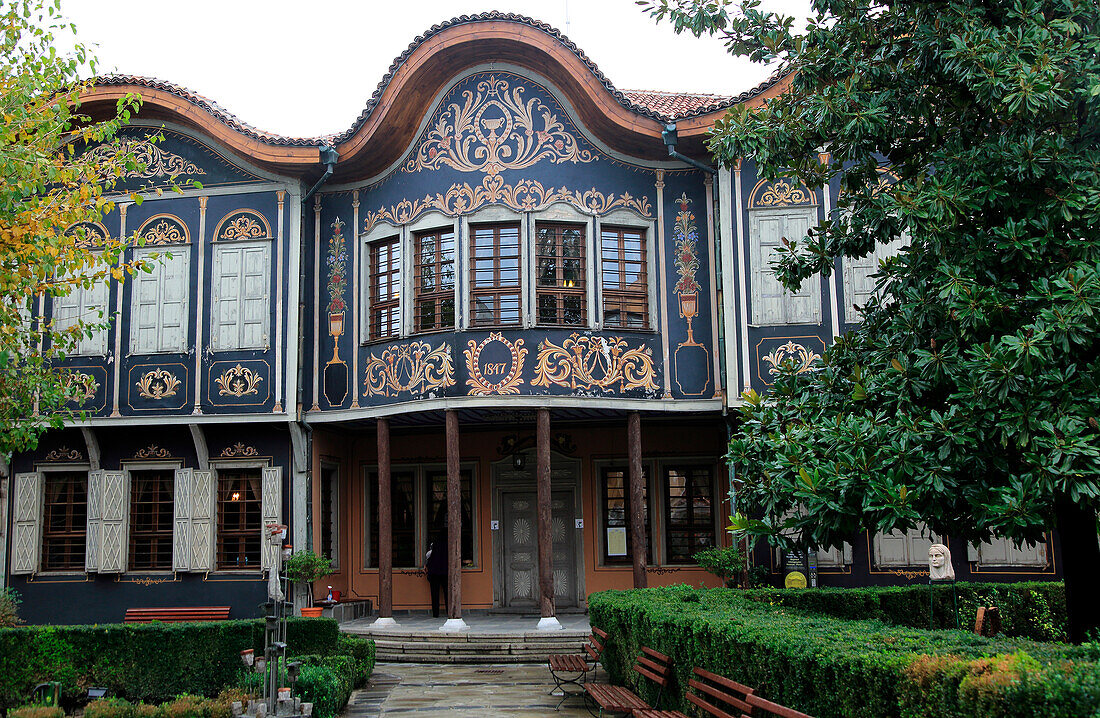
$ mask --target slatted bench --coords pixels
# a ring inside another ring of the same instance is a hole
[[[764,716],[773,716],[777,718],[812,718],[812,716],[762,698],[756,695],[750,695],[746,698],[748,703],[752,708],[751,712],[747,710],[741,718],[760,718]]]
[[[126,610],[123,623],[146,623],[155,621],[166,622],[193,622],[227,620],[230,613],[231,607],[225,606],[215,606],[211,607],[184,607],[162,608],[130,608]]]
[[[584,687],[587,707],[594,716],[602,716],[604,712],[631,714],[637,715],[637,711],[651,710],[651,706],[627,688],[607,684],[585,683]],[[659,703],[664,690],[669,684],[673,670],[671,657],[644,646],[633,668],[635,672],[657,684],[659,688],[655,703]]]
[[[746,715],[752,712],[751,705],[747,700],[753,693],[753,689],[732,680],[705,670],[699,667],[694,667],[695,677],[688,681],[689,691],[685,694],[685,698],[708,714],[717,718],[731,718],[741,714]],[[689,718],[679,711],[651,710],[635,710],[632,715],[636,718]]]
[[[585,654],[553,654],[548,657],[548,667],[556,684],[555,688],[550,692],[552,694],[558,690],[562,690],[562,697],[555,709],[559,709],[563,702],[571,696],[583,694],[583,684],[587,679],[588,674],[596,669],[609,635],[599,627],[593,627],[589,642],[584,646]],[[579,690],[567,690],[566,685],[571,685]]]

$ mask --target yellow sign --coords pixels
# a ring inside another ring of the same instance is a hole
[[[785,588],[807,588],[807,579],[804,573],[797,571],[792,571],[785,576]]]

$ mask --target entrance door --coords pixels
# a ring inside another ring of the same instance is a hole
[[[538,577],[537,514],[536,493],[531,491],[504,491],[502,495],[503,588],[505,607],[538,607],[539,586]],[[574,506],[572,490],[552,491],[551,520],[552,560],[555,601],[557,608],[577,606],[575,555]]]

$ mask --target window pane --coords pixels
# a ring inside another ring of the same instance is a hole
[[[261,478],[259,469],[243,469],[239,470],[219,469],[218,474],[218,503],[217,568],[224,569],[259,570],[261,545]]]
[[[79,472],[45,472],[44,477],[44,512],[42,558],[42,568],[47,571],[68,570],[84,570],[86,539],[87,505],[87,474]]]
[[[439,533],[445,533],[447,521],[447,479],[445,470],[431,470],[426,473],[430,492],[429,499],[428,532],[427,538],[429,545]],[[464,565],[473,565],[474,555],[472,503],[472,475],[469,470],[460,471],[461,510],[461,556]]]
[[[713,506],[713,469],[709,466],[667,467],[665,471],[667,550],[669,563],[694,563],[693,554],[703,549],[716,545]]]
[[[628,468],[621,466],[604,468],[601,472],[601,492],[604,534],[602,540],[605,563],[631,563],[633,554],[629,530],[629,518],[630,506]],[[643,464],[643,520],[647,559],[647,563],[653,564],[653,548],[650,536],[647,477],[647,472]]]
[[[472,313],[472,323],[476,325],[491,326],[519,324],[521,319],[520,266],[519,224],[500,224],[471,226],[471,252],[470,285]]]
[[[130,471],[131,488],[130,505],[130,545],[129,568],[133,570],[171,570],[172,566],[174,472],[170,470]]]
[[[586,324],[585,302],[584,227],[579,225],[540,224],[537,229],[536,256],[537,276],[537,318],[540,325],[575,326]]]
[[[417,263],[414,269],[415,323],[417,331],[429,331],[453,326],[454,256],[454,236],[452,230],[439,230],[432,232],[415,235]],[[399,275],[395,270],[394,281],[399,283]]]
[[[416,547],[415,474],[412,470],[393,470],[391,474],[391,526],[393,566],[397,568],[415,568],[421,564]],[[367,567],[378,567],[378,481],[376,472],[372,472],[367,484],[370,528]]]

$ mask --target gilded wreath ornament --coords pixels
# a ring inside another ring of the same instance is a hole
[[[469,395],[473,396],[519,394],[519,387],[523,382],[522,374],[523,364],[528,351],[524,347],[524,339],[518,339],[513,343],[505,338],[498,332],[493,332],[480,343],[469,339],[468,349],[464,351],[468,376],[466,383],[470,388]],[[492,382],[485,378],[481,370],[479,360],[480,354],[485,347],[494,342],[501,342],[510,354],[510,370],[499,382]]]
[[[395,396],[401,392],[424,393],[454,385],[454,370],[450,345],[446,342],[434,348],[427,342],[417,341],[406,344],[399,344],[386,347],[379,356],[371,353],[365,369],[364,396]]]
[[[206,175],[205,170],[181,156],[167,151],[146,140],[133,138],[121,138],[111,145],[101,145],[88,153],[91,158],[113,164],[118,156],[130,154],[136,161],[137,166],[123,172],[122,177],[126,179],[164,177],[173,178],[182,175]]]
[[[822,358],[821,356],[804,346],[792,340],[774,349],[767,355],[762,358],[763,362],[771,365],[768,370],[770,375],[778,374],[782,365],[786,362],[793,362],[795,369],[795,373],[803,373],[811,370],[814,363]]]
[[[556,163],[591,163],[599,158],[590,151],[581,148],[575,135],[569,131],[553,110],[538,98],[524,99],[526,88],[521,85],[512,87],[507,79],[496,75],[491,75],[476,85],[476,89],[462,92],[462,101],[453,103],[440,113],[413,155],[403,167],[406,172],[433,170],[445,165],[464,172],[483,172],[491,176],[498,175],[501,171],[527,168],[544,159]]]
[[[532,385],[547,387],[554,385],[572,389],[609,389],[618,385],[620,391],[635,389],[654,391],[658,389],[655,379],[655,368],[651,350],[644,345],[631,348],[623,337],[585,336],[574,332],[559,345],[547,340],[540,341],[536,362],[536,378],[532,381]]]
[[[231,396],[239,398],[252,394],[259,394],[258,386],[263,381],[263,377],[257,372],[238,363],[233,367],[229,368],[214,380],[219,387],[219,396]]]
[[[797,186],[786,179],[778,179],[762,192],[756,205],[765,207],[786,206],[812,203],[812,199],[808,192],[801,186]]]
[[[175,395],[182,382],[170,371],[158,368],[145,373],[136,383],[141,397],[153,400],[160,400]]]

